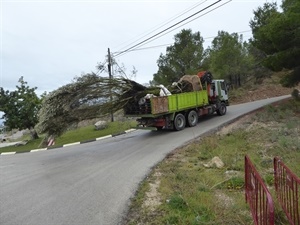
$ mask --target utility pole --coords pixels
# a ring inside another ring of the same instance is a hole
[[[112,79],[112,74],[111,63],[111,59],[110,48],[108,48],[108,65],[109,79]],[[110,87],[110,101],[112,104],[112,87]],[[113,109],[111,112],[111,122],[114,122]]]

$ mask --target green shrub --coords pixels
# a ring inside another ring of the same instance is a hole
[[[226,182],[226,184],[225,184],[227,189],[234,190],[242,190],[245,184],[244,179],[244,177],[232,177],[231,179]]]
[[[174,209],[181,210],[179,211],[184,211],[188,208],[186,203],[182,197],[183,196],[181,196],[177,194],[175,195],[174,195],[170,198],[169,202],[169,206]]]

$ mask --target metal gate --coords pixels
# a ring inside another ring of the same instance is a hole
[[[269,192],[259,174],[250,160],[248,156],[245,156],[245,194],[246,202],[249,203],[252,216],[256,225],[274,225],[274,205],[272,197]]]
[[[291,171],[278,157],[274,157],[275,184],[275,188],[277,197],[291,225],[300,225],[300,212],[299,214],[300,206],[300,179],[294,174]]]

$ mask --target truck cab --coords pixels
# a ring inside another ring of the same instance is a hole
[[[224,102],[226,105],[227,106],[229,105],[228,96],[228,90],[226,82],[224,80],[218,79],[220,80],[212,80],[212,82],[210,86],[209,93],[209,99],[210,103],[216,103],[216,101]]]

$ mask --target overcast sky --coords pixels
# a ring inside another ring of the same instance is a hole
[[[30,87],[38,87],[38,94],[55,90],[59,87],[71,82],[74,77],[89,72],[97,72],[96,67],[97,63],[105,60],[108,47],[114,55],[119,51],[124,50],[142,41],[217,1],[209,0],[192,1],[188,0],[179,1],[171,0],[138,0],[134,1],[122,0],[117,1],[89,0],[74,1],[62,0],[34,0],[30,1],[20,0],[1,0],[1,63],[0,86],[13,91],[21,75]],[[138,72],[134,80],[142,84],[150,81],[158,70],[156,62],[161,52],[165,54],[166,46],[160,47],[154,46],[174,44],[174,35],[185,29],[190,29],[194,32],[199,31],[205,39],[204,47],[209,46],[214,36],[221,30],[229,32],[242,32],[246,41],[251,35],[249,22],[253,15],[253,10],[267,2],[277,2],[280,6],[281,0],[231,0],[233,1],[223,0],[208,10],[220,7],[210,12],[204,11],[190,19],[199,18],[176,29],[170,29],[169,33],[145,45],[139,47],[145,50],[133,51],[116,58],[119,65],[124,64],[129,75],[133,65]],[[161,26],[172,19],[171,23]]]

